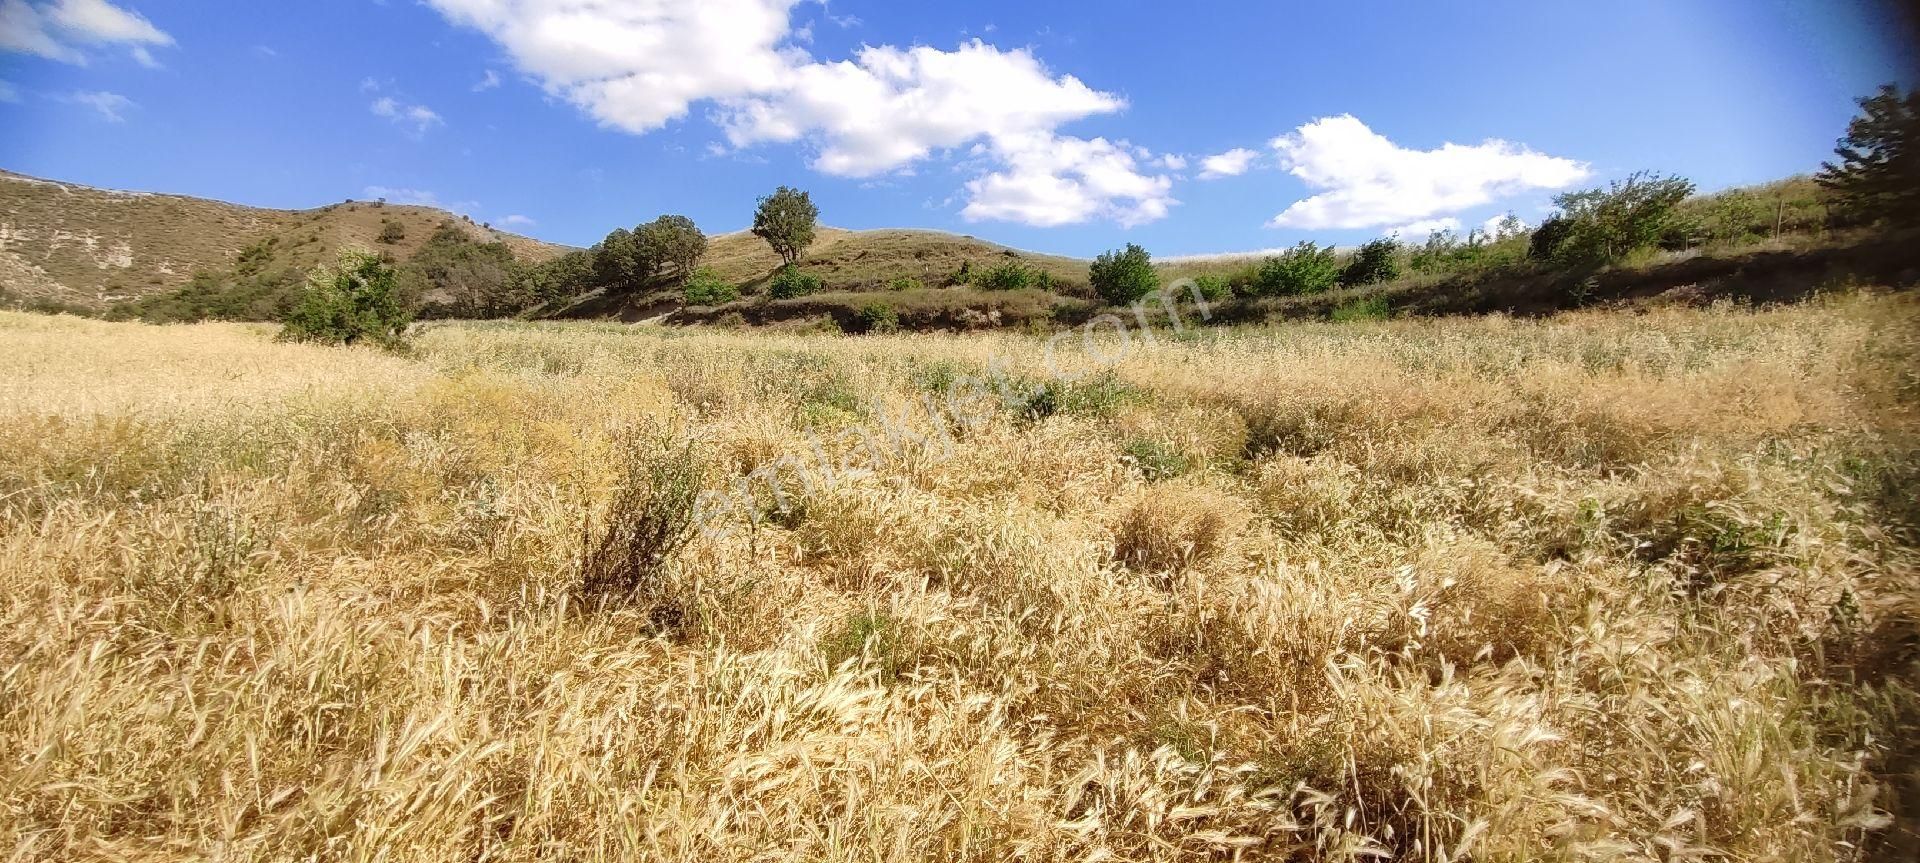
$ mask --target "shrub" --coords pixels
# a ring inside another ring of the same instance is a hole
[[[1332,311],[1331,320],[1338,323],[1364,321],[1387,320],[1390,316],[1390,309],[1385,297],[1372,297],[1343,304]]]
[[[1654,246],[1666,232],[1676,206],[1692,194],[1693,184],[1683,178],[1639,171],[1624,180],[1613,182],[1606,190],[1592,189],[1560,195],[1554,199],[1561,211],[1555,215],[1567,222],[1556,242],[1543,248],[1537,233],[1535,247],[1550,259],[1565,264],[1589,264],[1613,261]]]
[[[1311,241],[1304,241],[1278,256],[1265,259],[1260,266],[1256,279],[1257,293],[1270,296],[1311,294],[1322,292],[1334,286],[1340,278],[1340,270],[1332,247],[1321,248]]]
[[[309,274],[305,291],[285,319],[281,339],[351,345],[364,339],[393,349],[402,345],[402,336],[412,317],[412,309],[401,301],[394,270],[375,255],[349,249],[341,253],[336,265],[317,267]]]
[[[578,588],[583,598],[593,603],[654,601],[654,622],[666,626],[678,625],[681,614],[675,605],[667,601],[663,574],[670,561],[693,538],[695,508],[704,472],[691,443],[679,448],[634,440],[627,444],[622,483],[601,516],[599,526],[589,523],[584,530],[585,541],[578,563]]]
[[[1138,301],[1159,288],[1159,279],[1152,267],[1149,253],[1139,245],[1129,243],[1123,250],[1103,252],[1090,266],[1089,276],[1092,286],[1102,299],[1112,305],[1124,305]]]
[[[890,333],[899,330],[899,316],[890,304],[876,302],[864,305],[857,310],[856,317],[860,332],[872,334]]]
[[[817,276],[803,272],[793,265],[787,265],[778,270],[769,285],[769,295],[775,299],[786,299],[809,295],[823,290],[825,283]]]
[[[1391,238],[1381,238],[1366,243],[1359,247],[1340,275],[1340,283],[1350,286],[1369,285],[1393,280],[1399,276],[1398,255],[1399,243]]]
[[[1212,275],[1203,275],[1194,279],[1195,286],[1202,297],[1211,302],[1223,301],[1231,298],[1234,294],[1232,286],[1226,277]]]
[[[394,221],[385,221],[377,241],[386,244],[395,244],[405,239],[406,235],[405,227],[402,223]]]
[[[837,668],[850,660],[859,659],[863,664],[870,663],[883,682],[890,682],[896,679],[902,668],[897,622],[883,614],[869,612],[856,615],[849,619],[843,628],[821,641],[820,648],[830,668]]]
[[[684,289],[685,303],[690,306],[716,306],[735,301],[739,298],[739,290],[736,286],[723,280],[711,268],[699,268],[692,273]]]
[[[918,277],[904,276],[893,279],[888,288],[893,291],[903,291],[920,290],[924,286]]]
[[[985,290],[1017,290],[1032,287],[1040,274],[1018,260],[1009,260],[997,266],[991,267],[973,278],[972,284]]]

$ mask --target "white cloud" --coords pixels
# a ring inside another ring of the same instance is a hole
[[[529,227],[537,225],[537,220],[527,216],[519,214],[512,214],[506,216],[499,220],[499,224],[507,226],[520,227]]]
[[[135,60],[151,68],[159,65],[148,48],[174,45],[174,39],[139,14],[103,0],[56,0],[36,5],[25,0],[0,0],[0,51],[24,53],[83,66],[89,59],[83,47],[97,45],[125,45]]]
[[[122,95],[104,91],[79,91],[64,97],[66,101],[90,107],[100,114],[107,122],[117,123],[125,121],[124,113],[136,105],[132,100]]]
[[[442,118],[434,111],[423,105],[407,104],[390,97],[383,96],[371,103],[370,110],[374,115],[386,118],[401,126],[409,128],[412,135],[421,136],[434,126],[444,125]]]
[[[1586,163],[1539,153],[1523,146],[1492,138],[1473,147],[1449,143],[1435,150],[1421,151],[1400,147],[1350,115],[1318,119],[1272,141],[1284,167],[1310,187],[1325,191],[1293,204],[1271,221],[1272,226],[1312,229],[1361,228],[1429,218],[1466,209],[1527,190],[1565,188],[1591,175]]]
[[[1458,233],[1462,226],[1462,222],[1458,218],[1447,217],[1443,218],[1421,220],[1387,229],[1382,233],[1386,236],[1396,237],[1409,242],[1424,242],[1433,232],[1448,231]]]
[[[13,84],[4,80],[0,80],[0,103],[19,103],[21,99],[19,92]]]
[[[1511,213],[1502,213],[1489,218],[1479,227],[1487,236],[1494,239],[1503,239],[1507,237],[1526,233],[1532,230],[1532,226]],[[1510,227],[1502,225],[1509,216],[1513,216],[1516,224]]]
[[[1175,154],[1165,154],[1154,163],[1166,169],[1175,171],[1184,170],[1188,165],[1188,159],[1183,156]]]
[[[497,72],[492,69],[485,70],[483,78],[471,88],[473,92],[482,92],[500,87],[501,80]]]
[[[1202,170],[1199,179],[1215,179],[1242,175],[1250,169],[1259,156],[1256,151],[1244,148],[1236,148],[1226,152],[1206,157],[1201,162]]]
[[[769,143],[803,143],[813,148],[812,168],[829,175],[862,178],[907,171],[920,161],[965,149],[985,163],[969,189],[992,197],[968,204],[968,218],[1024,218],[1030,211],[1051,225],[1105,214],[1137,219],[1165,211],[1167,178],[1141,174],[1139,162],[1102,141],[1057,135],[1063,124],[1125,108],[1123,98],[1095,90],[1070,75],[1055,76],[1027,49],[1004,50],[975,39],[949,52],[930,47],[865,46],[846,61],[818,61],[802,48],[790,15],[800,0],[710,0],[697,4],[655,0],[425,0],[454,22],[479,29],[501,44],[520,70],[606,126],[641,135],[688,115],[695,103],[704,103],[734,150]],[[1039,209],[1016,203],[1019,194],[1070,192],[1073,202]],[[827,15],[841,27],[859,22]]]
[[[1132,151],[1101,138],[1089,140],[1037,132],[1025,138],[995,141],[995,153],[1007,167],[975,178],[965,185],[970,198],[961,215],[970,221],[999,220],[1045,227],[1073,224],[1101,218],[1129,227],[1162,219],[1176,202],[1171,196],[1171,177],[1143,175]]]

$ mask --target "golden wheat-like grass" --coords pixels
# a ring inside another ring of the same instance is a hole
[[[1911,852],[1914,735],[1916,358],[1920,303],[1866,294],[1762,311],[1725,308],[1133,335],[1128,342],[1055,342],[1011,334],[853,338],[759,335],[598,325],[434,325],[406,356],[275,343],[265,328],[218,324],[164,328],[0,313],[0,843],[14,860],[1353,860],[1846,860]],[[706,527],[660,574],[679,607],[671,627],[640,607],[583,602],[576,591],[584,521],[617,498],[632,440],[690,443],[705,467]],[[969,377],[1004,370],[1015,404]],[[1043,411],[1028,388],[1054,382]]]

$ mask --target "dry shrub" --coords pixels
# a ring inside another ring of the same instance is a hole
[[[623,475],[612,500],[602,510],[596,526],[591,519],[583,527],[578,586],[583,599],[598,606],[610,603],[647,603],[652,621],[666,629],[681,625],[686,607],[667,594],[666,568],[694,536],[696,508],[705,470],[691,442],[679,446],[632,435],[622,441]]]

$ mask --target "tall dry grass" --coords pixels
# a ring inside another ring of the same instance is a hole
[[[778,337],[593,325],[473,325],[430,328],[410,357],[272,343],[266,330],[226,325],[159,328],[0,313],[0,848],[16,860],[836,860],[973,859],[1851,860],[1910,852],[1914,759],[1916,379],[1920,303],[1865,295],[1764,312],[1729,309],[1324,326],[1136,338],[1108,376],[1076,349],[1055,359],[1082,378],[1047,397],[958,416],[928,413],[981,369],[1002,368],[1024,388],[1049,379],[1045,343],[1021,336]],[[590,522],[635,495],[634,441],[690,448],[703,466],[707,529],[663,562],[639,553],[650,595],[674,597],[670,621],[652,603],[588,602],[579,591]]]

